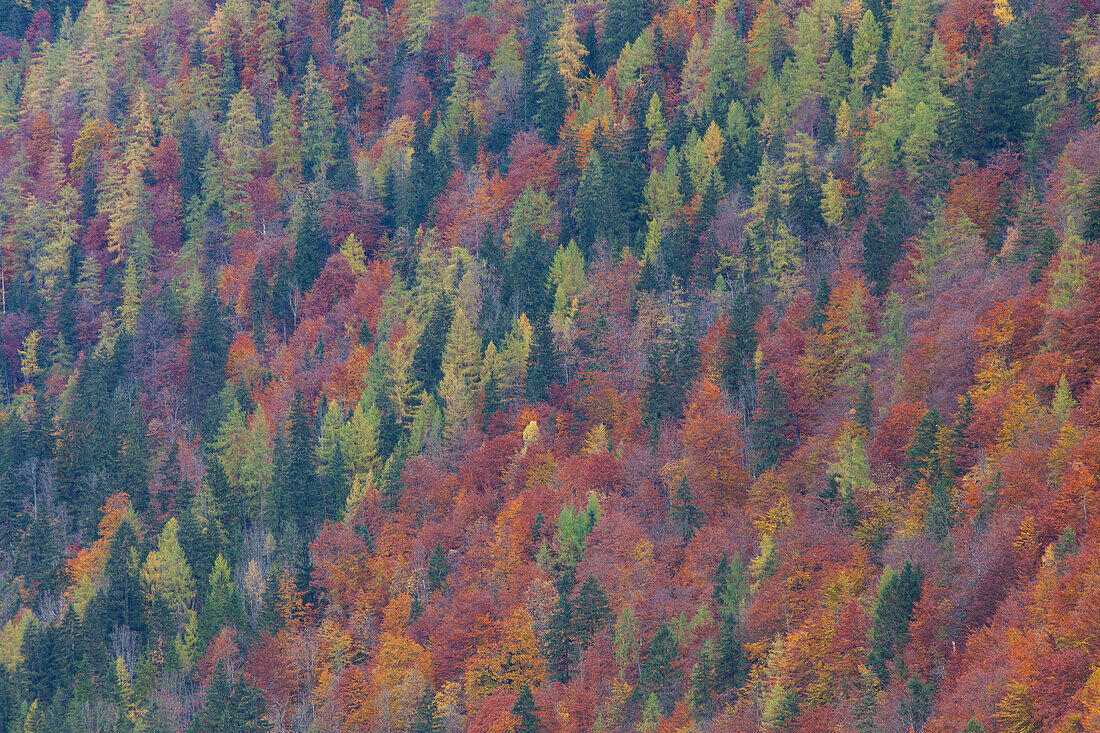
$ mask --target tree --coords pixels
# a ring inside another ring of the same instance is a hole
[[[682,476],[673,497],[671,512],[671,518],[679,531],[685,543],[691,540],[701,524],[700,510],[693,504],[691,490],[686,476]]]
[[[611,618],[611,611],[608,599],[606,594],[594,576],[590,574],[582,584],[573,606],[572,624],[577,636],[578,644],[582,647],[586,646],[590,640]]]
[[[186,394],[188,413],[196,428],[209,440],[214,440],[220,421],[220,403],[218,398],[225,381],[225,365],[228,353],[228,333],[213,286],[207,286],[198,305],[198,318],[188,351]]]
[[[570,676],[570,667],[576,652],[576,641],[574,637],[572,605],[567,594],[563,590],[559,595],[558,602],[549,622],[546,635],[546,655],[551,675],[558,681],[562,683],[568,683]]]
[[[772,370],[761,387],[756,417],[753,422],[754,442],[759,454],[758,470],[762,471],[779,463],[794,442],[792,435],[794,421],[789,406],[785,390]]]
[[[442,360],[448,334],[453,318],[449,296],[444,293],[436,298],[432,305],[417,342],[417,347],[413,354],[411,374],[426,391],[435,391],[442,377]]]
[[[302,93],[301,146],[303,166],[310,179],[325,178],[336,150],[336,124],[332,94],[325,79],[321,75],[312,56],[307,64]]]
[[[415,713],[410,728],[411,733],[444,733],[444,720],[439,716],[435,697],[429,685],[424,690],[418,701]]]
[[[264,706],[263,699],[258,691],[247,683],[242,675],[237,675],[231,679],[225,670],[225,661],[219,661],[211,680],[207,694],[207,701],[205,706],[195,717],[190,729],[191,733],[220,733],[224,731],[239,731],[243,733],[259,733],[270,729],[264,717]]]
[[[768,69],[778,74],[791,52],[786,39],[789,31],[789,21],[780,8],[771,0],[764,0],[757,11],[749,37],[748,50],[748,64],[753,77],[756,81],[764,76]]]
[[[198,641],[200,654],[224,625],[238,625],[244,620],[243,611],[236,586],[231,577],[227,561],[223,555],[218,553],[209,580],[209,586],[203,608],[198,617]]]
[[[449,560],[439,541],[429,557],[428,576],[427,580],[429,593],[441,589],[446,585],[447,577],[450,571]]]
[[[315,210],[315,203],[311,200],[306,203],[304,215],[299,224],[296,235],[292,273],[294,282],[280,283],[279,278],[280,272],[276,270],[276,280],[275,285],[276,295],[282,294],[284,298],[289,297],[292,290],[297,289],[304,293],[311,288],[320,274],[330,253],[331,249]],[[280,293],[280,284],[286,292]]]
[[[545,313],[538,313],[534,320],[534,337],[527,363],[526,393],[527,401],[533,403],[543,399],[549,386],[562,380],[561,370],[557,350],[549,324],[549,316]]]
[[[862,238],[864,262],[863,272],[872,284],[873,291],[877,296],[885,292],[889,285],[889,281],[893,266],[900,255],[900,247],[886,241],[879,224],[873,219],[869,218]]]
[[[544,728],[538,716],[538,711],[529,685],[524,685],[521,690],[512,709],[512,714],[517,718],[517,724],[514,730],[518,733],[540,733]]]
[[[588,52],[584,45],[580,43],[578,36],[578,25],[572,6],[567,6],[559,28],[555,36],[556,47],[555,54],[558,64],[558,69],[571,98],[575,99],[586,70],[584,60]]]
[[[307,525],[317,521],[319,498],[315,453],[315,441],[311,425],[312,417],[300,390],[296,390],[286,426],[287,458],[285,472],[281,478],[286,489],[283,499],[285,503],[284,516],[293,520]]]
[[[743,464],[742,442],[737,419],[725,409],[724,398],[716,385],[709,380],[702,380],[696,389],[694,397],[685,412],[681,437],[686,475],[693,485],[706,492],[714,506],[723,506],[743,499],[750,480],[748,473]]]
[[[706,718],[711,716],[715,711],[719,692],[717,676],[712,657],[711,645],[708,641],[703,647],[699,660],[692,670],[689,700],[691,707],[697,718]]]
[[[890,674],[888,664],[903,651],[909,639],[910,618],[915,605],[920,598],[924,572],[920,566],[906,562],[901,573],[895,573],[888,567],[884,570],[880,580],[878,598],[874,612],[874,623],[871,634],[872,647],[868,657],[868,666],[884,684],[888,681]]]
[[[186,612],[191,606],[194,594],[194,578],[178,538],[179,524],[174,516],[166,524],[158,537],[157,549],[149,553],[141,569],[141,583],[147,603],[154,613],[162,608],[171,614],[177,624],[181,622]]]
[[[1100,241],[1100,173],[1091,179],[1087,192],[1082,230],[1082,235],[1088,241],[1093,242]]]
[[[678,645],[668,625],[664,624],[658,630],[646,649],[638,689],[642,693],[656,694],[666,714],[670,709],[673,700],[674,686],[680,681],[677,662],[679,651]]]

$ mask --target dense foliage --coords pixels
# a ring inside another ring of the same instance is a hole
[[[1089,0],[716,0],[226,0],[16,0],[0,7],[0,733],[151,731],[1100,731],[1100,23]]]

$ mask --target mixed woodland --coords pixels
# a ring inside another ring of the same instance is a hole
[[[1100,732],[1100,6],[1088,0],[81,0],[12,0],[0,4],[0,732],[749,732]]]

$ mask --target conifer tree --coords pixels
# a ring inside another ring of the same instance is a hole
[[[280,283],[279,278],[280,273],[276,270],[276,290],[284,289],[288,291],[284,296],[289,295],[289,291],[294,285],[303,292],[308,291],[321,273],[331,249],[317,216],[314,203],[311,201],[306,204],[305,213],[298,227],[294,249],[293,272],[294,283]]]
[[[545,398],[547,387],[562,380],[561,369],[556,347],[550,327],[548,315],[544,312],[536,315],[533,323],[534,337],[527,363],[526,392],[527,401],[533,403]]]
[[[436,546],[429,557],[428,577],[427,578],[429,592],[441,589],[446,585],[448,575],[450,571],[449,561],[445,552],[442,547],[441,543],[437,541]]]
[[[512,709],[512,714],[517,718],[517,724],[515,728],[516,733],[541,733],[544,728],[538,716],[538,712],[530,686],[525,684],[521,690]]]
[[[213,286],[207,286],[198,305],[198,317],[196,327],[191,339],[188,353],[187,376],[185,384],[188,413],[194,424],[206,439],[211,440],[215,437],[220,420],[219,396],[225,381],[224,369],[228,352],[228,330],[222,316],[221,308]]]
[[[415,714],[412,719],[410,729],[411,733],[444,733],[444,721],[439,717],[435,698],[430,687],[426,687],[418,699]]]
[[[286,456],[285,473],[281,479],[287,492],[283,498],[288,512],[283,516],[294,517],[297,521],[309,524],[318,518],[318,492],[315,452],[315,441],[311,425],[312,417],[300,390],[296,389],[286,427]]]
[[[592,636],[611,620],[610,605],[606,594],[594,576],[590,574],[582,584],[574,603],[572,620],[578,644],[583,647],[588,643]]]
[[[792,436],[793,420],[784,388],[779,382],[775,372],[771,371],[765,380],[760,391],[758,410],[753,425],[755,444],[759,453],[759,470],[763,471],[782,460],[793,442]]]
[[[888,681],[890,674],[888,664],[903,651],[908,641],[910,618],[914,605],[920,600],[924,572],[920,566],[906,562],[901,573],[895,573],[888,567],[883,573],[879,586],[878,598],[874,612],[874,622],[871,634],[872,647],[868,657],[868,666],[884,684]]]
[[[306,68],[306,75],[303,83],[301,121],[301,144],[303,167],[310,179],[325,179],[336,149],[336,120],[333,107],[333,97],[326,81],[321,75],[311,56]]]
[[[551,674],[558,682],[567,683],[570,678],[570,669],[576,650],[576,640],[574,636],[572,604],[566,592],[559,592],[558,602],[548,624],[546,635],[546,656]]]

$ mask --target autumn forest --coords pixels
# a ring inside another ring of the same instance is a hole
[[[1100,4],[1086,0],[10,0],[0,3],[0,733],[584,733],[921,733],[1100,733]]]

